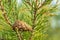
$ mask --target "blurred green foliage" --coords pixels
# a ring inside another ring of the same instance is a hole
[[[54,16],[53,14],[51,17],[51,14],[55,12],[57,9],[56,7],[58,6],[52,6],[54,7],[50,6],[50,2],[51,4],[52,0],[46,0],[46,1],[43,7],[39,9],[36,15],[37,16],[36,21],[36,26],[34,30],[35,30],[32,40],[56,40],[60,40],[58,39],[59,38],[55,39],[56,37],[54,34],[54,31],[58,30],[57,29],[53,31],[52,32],[53,29],[51,27],[50,20],[52,16]],[[7,13],[7,15],[9,19],[10,20],[12,25],[13,25],[13,24],[17,19],[25,21],[27,23],[32,26],[33,12],[33,10],[29,5],[25,4],[24,5],[24,0],[22,1],[23,3],[20,5],[17,4],[17,0],[12,0],[8,2],[8,0],[2,0],[2,3],[5,8],[5,9]],[[9,25],[8,25],[4,19],[3,15],[2,14],[1,9],[0,11],[0,40],[3,40],[1,39],[6,40],[18,40],[18,38],[16,34],[16,31],[15,33]],[[32,33],[28,32],[25,32],[25,31],[21,33],[23,37],[23,40],[29,40],[30,34]],[[33,5],[35,5],[35,2],[32,0],[30,0]],[[51,36],[53,35],[55,36]],[[53,33],[53,34],[52,34],[52,33]],[[54,39],[53,38],[54,37]]]

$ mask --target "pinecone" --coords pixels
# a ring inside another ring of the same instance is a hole
[[[16,21],[15,22],[12,27],[13,27],[13,29],[14,31],[17,26],[18,30],[28,31],[32,31],[32,27],[25,22],[18,20]]]

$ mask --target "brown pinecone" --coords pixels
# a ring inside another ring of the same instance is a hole
[[[18,30],[28,31],[32,31],[32,27],[25,22],[18,20],[16,21],[15,22],[12,27],[13,27],[13,29],[14,31],[17,26]]]

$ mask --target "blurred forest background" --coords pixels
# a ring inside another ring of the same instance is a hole
[[[60,0],[0,0],[0,5],[1,3],[0,8],[0,40],[19,40],[15,31],[13,31],[11,26],[8,24],[7,24],[5,19],[2,13],[1,9],[1,5],[5,6],[4,7],[4,11],[5,10],[7,14],[5,14],[9,17],[8,18],[12,25],[14,24],[14,23],[17,19],[20,20],[24,21],[25,22],[31,26],[32,28],[34,26],[35,27],[34,30],[33,35],[31,40],[60,40]],[[23,37],[23,40],[29,40],[29,38],[32,32],[26,31],[22,31],[24,32],[20,32]],[[34,17],[35,9],[37,11]],[[30,5],[31,4],[33,5]],[[33,20],[34,19],[36,20]]]

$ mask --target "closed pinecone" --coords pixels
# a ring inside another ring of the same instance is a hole
[[[13,24],[13,29],[14,31],[17,26],[18,30],[28,31],[32,31],[32,27],[26,23],[22,21],[18,20],[14,22],[16,23]]]

